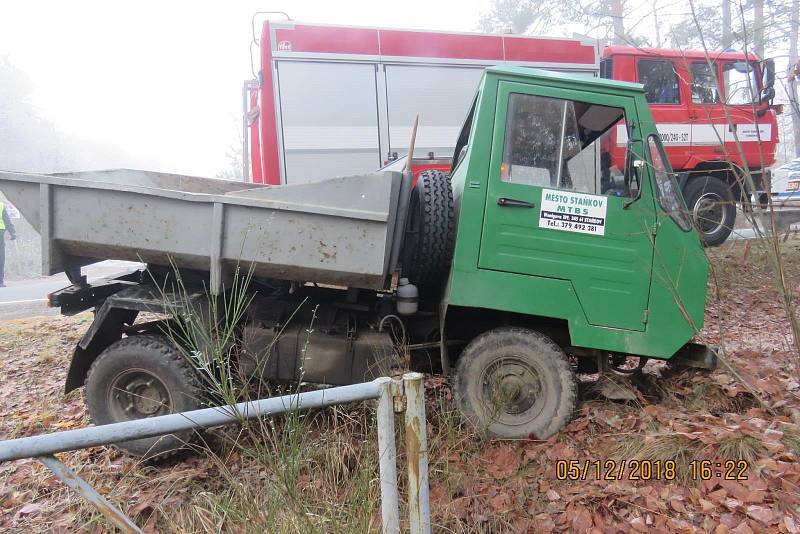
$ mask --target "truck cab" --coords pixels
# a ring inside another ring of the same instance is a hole
[[[754,55],[736,51],[712,52],[636,48],[623,46],[609,46],[604,51],[601,63],[601,77],[641,83],[668,157],[674,170],[679,173],[679,181],[689,208],[704,242],[711,245],[722,243],[732,231],[736,216],[735,203],[741,201],[748,205],[751,196],[764,200],[769,184],[768,171],[774,163],[778,137],[776,107],[771,104],[774,94],[774,65],[772,60],[761,61]],[[626,139],[624,128],[618,127],[608,145],[613,161],[624,159]]]
[[[518,379],[544,389],[550,379],[550,393],[565,400],[574,393],[571,378],[555,365],[566,354],[579,357],[637,356],[669,359],[685,350],[690,339],[703,323],[708,263],[687,212],[664,147],[640,85],[624,82],[581,78],[515,67],[488,68],[456,146],[451,178],[457,216],[457,235],[452,266],[443,300],[444,330],[452,340],[478,335],[458,356],[455,391],[463,411],[486,423],[494,433],[511,437],[527,434],[548,435],[560,416],[569,411],[530,395]],[[484,406],[492,404],[493,395],[473,377],[492,376],[513,399],[490,421]],[[604,168],[603,145],[612,134],[624,134],[624,141],[611,174]],[[531,419],[528,410],[545,409],[552,405],[551,418]],[[546,361],[537,356],[555,346],[561,349]],[[548,335],[544,341],[537,334],[526,339],[525,329]]]

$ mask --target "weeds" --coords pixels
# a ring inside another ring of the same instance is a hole
[[[654,433],[652,434],[631,434],[619,437],[617,447],[611,455],[619,462],[634,459],[642,461],[659,462],[664,465],[668,462],[674,462],[676,467],[675,472],[677,480],[682,483],[690,481],[690,463],[697,458],[702,449],[702,444],[694,438],[681,433]]]
[[[752,466],[756,459],[767,452],[766,448],[759,439],[752,436],[741,434],[733,434],[733,435],[720,439],[715,451],[720,458],[727,460],[745,460]]]

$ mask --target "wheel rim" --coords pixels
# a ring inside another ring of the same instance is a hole
[[[138,419],[171,413],[172,401],[168,388],[156,375],[143,369],[128,369],[119,374],[110,382],[107,403],[115,420],[122,421]]]
[[[494,361],[484,369],[481,378],[481,394],[484,413],[490,424],[495,422],[507,425],[517,426],[527,424],[541,414],[544,408],[543,382],[540,378],[540,371],[532,364],[519,356],[511,355]]]
[[[726,225],[727,217],[724,200],[721,196],[715,193],[703,193],[693,207],[693,218],[699,231],[705,234],[714,234]]]

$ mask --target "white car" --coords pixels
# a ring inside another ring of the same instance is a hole
[[[790,199],[795,200],[800,200],[800,158],[796,158],[774,169],[772,173],[771,189],[773,201],[781,201]]]

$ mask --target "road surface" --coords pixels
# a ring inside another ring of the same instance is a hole
[[[0,288],[0,320],[4,320],[43,315],[57,315],[60,311],[47,307],[47,295],[54,291],[70,285],[64,273],[53,276],[29,280],[6,281],[7,287]],[[90,266],[84,267],[83,272],[90,281],[100,278],[125,272],[138,267],[140,264],[121,261],[105,261]]]

